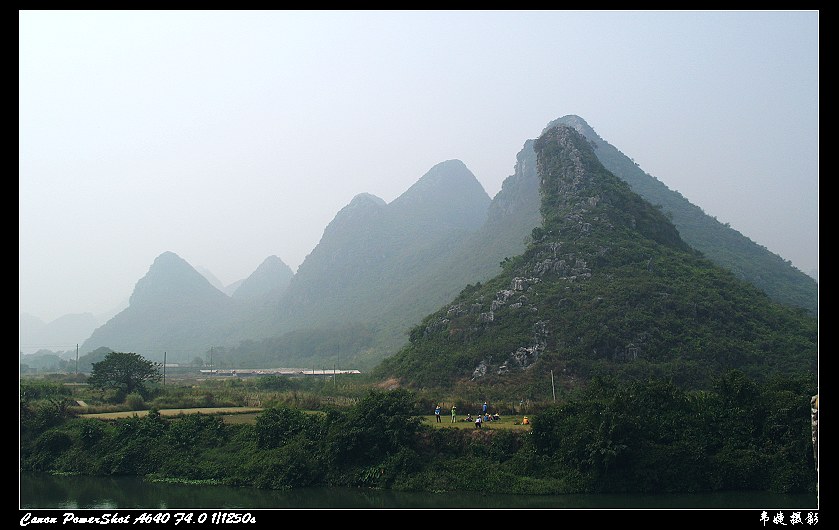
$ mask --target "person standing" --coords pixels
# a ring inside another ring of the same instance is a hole
[[[456,407],[457,406],[453,405],[451,411],[451,423],[456,423]]]
[[[482,427],[482,416],[478,414],[475,420],[475,427],[479,429]]]
[[[483,414],[486,415],[488,411],[488,405],[486,401],[483,403],[482,410]]]
[[[437,405],[435,411],[436,422],[439,423],[441,423],[441,409],[440,405]]]

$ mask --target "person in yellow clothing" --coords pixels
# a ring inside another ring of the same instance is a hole
[[[530,424],[529,420],[527,416],[526,415],[523,419],[522,424],[524,425],[528,425]]]
[[[456,423],[456,407],[457,406],[453,405],[451,411],[451,423]]]

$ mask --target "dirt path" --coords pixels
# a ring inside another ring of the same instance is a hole
[[[180,414],[192,414],[196,413],[209,414],[223,414],[252,413],[261,411],[261,408],[251,407],[218,407],[214,408],[200,408],[178,409],[162,409],[158,411],[162,416],[176,416]],[[92,418],[105,420],[127,418],[134,416],[142,417],[148,414],[149,410],[131,411],[105,413],[85,414],[80,414],[79,417],[84,418]]]

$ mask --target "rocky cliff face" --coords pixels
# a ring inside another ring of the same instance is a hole
[[[522,149],[517,155],[514,173],[503,182],[501,191],[494,198],[490,206],[488,215],[487,226],[493,229],[503,228],[509,219],[518,217],[531,219],[526,224],[536,227],[542,223],[539,214],[539,180],[536,169],[536,156],[533,148],[534,140],[527,140]]]
[[[556,372],[563,385],[604,373],[683,377],[693,385],[707,384],[712,374],[736,367],[762,375],[779,370],[815,370],[817,353],[816,321],[770,301],[765,294],[703,258],[681,239],[677,230],[660,210],[644,200],[600,163],[590,142],[573,128],[560,125],[545,132],[534,144],[540,185],[542,225],[532,231],[532,240],[522,254],[505,261],[501,273],[482,284],[466,286],[457,297],[412,330],[410,344],[382,366],[382,374],[401,376],[405,385],[432,386],[469,379],[487,384],[523,384],[548,372]],[[422,366],[461,367],[454,373],[426,370]]]

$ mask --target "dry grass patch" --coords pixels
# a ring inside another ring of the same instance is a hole
[[[238,414],[257,413],[263,410],[262,408],[252,407],[214,407],[210,408],[167,409],[158,410],[161,416],[176,416],[182,414],[193,414],[197,413],[208,414]],[[87,414],[78,414],[82,418],[90,418],[106,420],[112,420],[125,418],[129,418],[135,416],[142,417],[148,414],[149,410],[141,411],[129,411]]]

